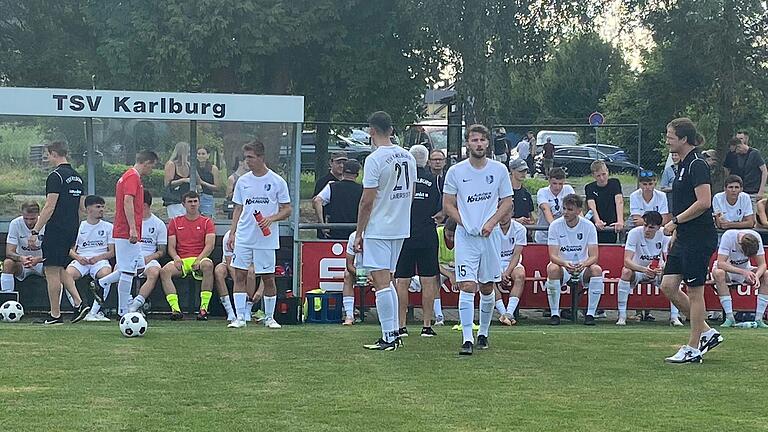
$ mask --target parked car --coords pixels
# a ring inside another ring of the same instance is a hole
[[[610,173],[636,173],[643,168],[627,161],[617,161],[597,150],[596,149],[582,146],[562,146],[555,149],[553,167],[564,167],[570,176],[582,176],[591,174],[590,166],[593,161],[598,160],[604,160]],[[543,167],[541,161],[542,157],[539,154],[535,159],[537,172],[543,173]]]
[[[621,147],[605,144],[589,143],[587,144],[582,144],[582,146],[587,147],[594,148],[599,151],[610,157],[613,161],[630,161],[627,155]]]
[[[350,159],[356,159],[362,164],[367,156],[371,153],[371,149],[370,145],[332,132],[329,137],[328,144],[328,154],[340,151],[344,151]],[[315,168],[315,161],[316,131],[304,131],[302,134],[301,157],[301,171],[313,171]]]

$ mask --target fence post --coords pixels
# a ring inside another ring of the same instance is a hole
[[[190,147],[189,151],[190,165],[190,191],[196,191],[197,175],[198,162],[197,159],[197,120],[190,120]]]
[[[89,117],[85,119],[85,134],[87,150],[87,190],[89,195],[95,195],[95,168],[94,166],[95,162],[94,158],[95,152],[95,148],[93,136],[93,119]]]

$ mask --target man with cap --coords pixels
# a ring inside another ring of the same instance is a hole
[[[341,180],[329,182],[313,199],[313,204],[318,220],[323,223],[356,223],[359,203],[362,195],[362,185],[356,182],[361,166],[356,159],[343,161],[342,176]],[[321,230],[324,238],[343,240],[347,239],[355,228]]]
[[[518,159],[511,160],[509,166],[510,173],[509,175],[513,191],[513,211],[513,219],[519,223],[525,225],[533,224],[533,220],[531,214],[534,208],[532,196],[522,184],[529,172],[529,168],[526,162],[522,159]]]
[[[343,167],[348,158],[345,152],[333,152],[330,157],[329,164],[329,172],[324,176],[317,179],[315,185],[313,193],[313,198],[317,196],[330,182],[339,181],[343,179]],[[323,230],[317,230],[318,238],[324,238]],[[326,213],[323,213],[323,218],[319,219],[323,221]]]

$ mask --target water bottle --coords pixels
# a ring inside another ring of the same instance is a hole
[[[654,258],[649,265],[649,269],[655,270],[655,269],[659,268],[660,263],[660,259],[658,258]]]
[[[356,285],[359,286],[364,286],[368,285],[368,273],[366,269],[359,266],[356,270]]]
[[[254,213],[254,217],[257,222],[259,225],[263,222],[264,218],[260,211],[255,211]],[[262,227],[260,226],[262,232],[265,237],[270,236],[271,232],[269,228],[270,227]]]
[[[754,321],[747,321],[745,322],[741,322],[734,325],[734,327],[738,328],[747,329],[757,328],[758,324]]]

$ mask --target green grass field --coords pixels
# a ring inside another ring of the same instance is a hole
[[[621,431],[625,430],[664,431],[766,430],[768,419],[764,395],[768,377],[767,350],[768,332],[753,330],[724,331],[725,343],[707,355],[702,365],[666,365],[661,361],[686,340],[687,329],[674,329],[661,325],[634,325],[620,330],[604,320],[594,329],[577,325],[547,326],[527,322],[514,328],[492,327],[490,350],[459,358],[460,334],[443,327],[433,340],[411,335],[404,348],[395,352],[366,352],[360,346],[379,337],[378,326],[369,324],[348,328],[326,325],[287,326],[274,332],[255,325],[239,331],[225,329],[224,321],[172,323],[155,317],[145,338],[127,339],[120,336],[116,323],[66,325],[51,329],[25,323],[0,325],[0,361],[4,368],[0,385],[0,414],[4,431],[94,430],[219,431],[328,431],[495,431],[524,430]]]

